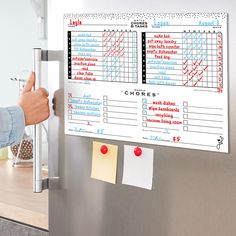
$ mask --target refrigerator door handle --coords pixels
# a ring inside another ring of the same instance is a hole
[[[59,174],[57,173],[53,173],[56,175],[45,179],[42,178],[42,124],[38,124],[34,126],[33,133],[33,192],[36,193],[40,193],[44,190],[49,188],[52,189],[56,189],[60,188],[60,179],[57,175]],[[60,58],[62,58],[64,52],[63,51],[59,51],[43,50],[40,48],[34,48],[34,60],[34,64],[33,66],[35,74],[36,80],[34,89],[36,89],[42,86],[41,70],[41,66],[42,62],[55,61],[59,61],[60,63]],[[59,156],[58,158],[57,156],[58,160],[59,162]],[[56,113],[56,111],[53,112]]]
[[[33,192],[36,193],[41,193],[42,191],[43,190],[48,188],[48,181],[47,179],[43,180],[42,177],[42,124],[38,124],[34,126],[33,133]],[[48,51],[44,51],[40,48],[34,48],[34,66],[33,64],[36,79],[34,89],[41,87],[41,82],[42,84],[41,77],[41,62],[43,61],[47,61],[48,55]]]

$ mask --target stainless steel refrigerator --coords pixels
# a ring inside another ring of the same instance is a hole
[[[48,0],[48,7],[48,61],[48,75],[50,95],[54,97],[52,113],[49,122],[49,236],[139,236],[143,235],[150,236],[219,236],[223,235],[232,236],[236,235],[236,170],[236,126],[234,120],[236,113],[235,109],[236,71],[235,61],[236,53],[236,27],[236,4],[234,0],[189,1],[185,0],[176,1],[172,0],[162,1],[126,1],[122,0],[118,1],[70,0],[64,1]],[[223,153],[147,144],[133,143],[135,145],[154,149],[153,187],[151,191],[122,184],[123,164],[123,145],[131,143],[115,140],[108,140],[70,135],[65,135],[64,114],[64,70],[63,23],[63,14],[68,13],[177,13],[200,12],[228,12],[228,78],[229,138],[229,153]],[[96,180],[90,178],[92,157],[92,141],[100,141],[118,145],[119,149],[118,154],[117,181],[115,185]]]

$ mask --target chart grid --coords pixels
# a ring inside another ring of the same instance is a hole
[[[70,31],[68,34],[68,51],[71,51],[68,55],[68,65],[72,67],[68,69],[68,78],[73,80],[98,81],[114,82],[133,83],[138,83],[138,72],[137,65],[138,61],[137,46],[137,32],[131,31]]]
[[[217,88],[219,92],[222,92],[223,86],[223,68],[222,45],[223,45],[222,38],[222,33],[214,32],[191,32],[169,33],[148,33],[145,33],[145,52],[146,69],[145,67],[146,79],[142,82],[147,84],[168,85],[191,87],[196,87]]]

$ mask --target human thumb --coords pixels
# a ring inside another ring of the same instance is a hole
[[[32,72],[24,87],[22,91],[22,93],[25,93],[31,91],[33,87],[35,84],[35,74],[36,73]]]

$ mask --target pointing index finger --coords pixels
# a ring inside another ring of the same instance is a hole
[[[22,93],[24,93],[28,92],[32,90],[35,84],[35,74],[36,73],[32,72],[24,87],[22,91]]]

